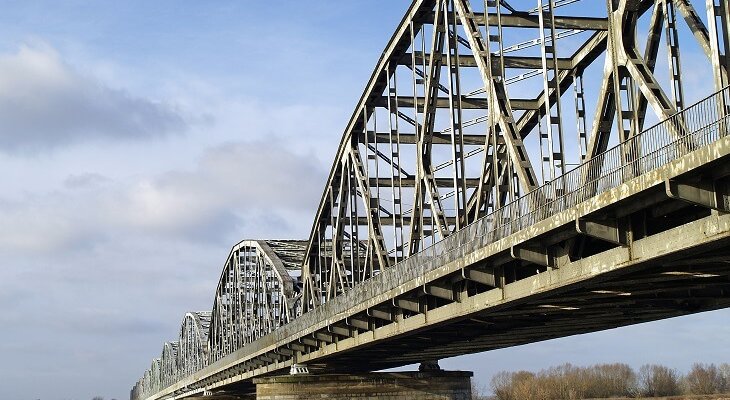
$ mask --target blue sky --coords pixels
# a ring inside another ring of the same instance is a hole
[[[306,238],[334,153],[350,114],[377,60],[409,2],[378,0],[337,2],[171,1],[81,2],[5,1],[0,20],[0,184],[4,189],[0,195],[0,327],[0,399],[89,399],[95,395],[123,399],[166,340],[174,340],[185,311],[209,309],[222,264],[230,246],[242,238]],[[682,370],[696,361],[715,362],[730,361],[729,312],[722,311],[443,361],[447,368],[475,370],[483,383],[501,369],[536,369],[560,363],[628,362],[636,366],[646,362],[662,362]]]

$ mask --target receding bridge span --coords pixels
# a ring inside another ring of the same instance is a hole
[[[169,342],[130,392],[132,400],[176,399],[200,395],[213,396],[251,387],[251,378],[286,373],[293,364],[306,364],[313,371],[365,372],[722,308],[730,307],[730,9],[722,0],[535,0],[414,0],[385,49],[343,134],[308,240],[246,240],[234,246],[226,260],[210,311],[185,313],[177,341]],[[693,57],[693,87],[683,82],[683,54]]]

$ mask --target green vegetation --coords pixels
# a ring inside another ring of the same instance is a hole
[[[560,400],[626,398],[651,398],[690,395],[709,395],[730,393],[730,364],[726,363],[717,366],[713,364],[695,364],[685,376],[675,370],[661,365],[644,365],[636,372],[629,365],[617,363],[596,365],[589,367],[579,367],[568,364],[543,370],[536,373],[526,371],[510,372],[500,372],[492,378],[491,388],[494,395],[490,397],[475,391],[473,399],[478,400],[497,399],[495,400]]]

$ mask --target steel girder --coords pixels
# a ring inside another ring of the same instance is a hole
[[[179,351],[179,341],[172,342],[168,342],[164,344],[161,358],[160,381],[161,385],[165,387],[177,381],[179,377],[178,361]]]
[[[189,312],[183,317],[177,341],[165,343],[160,358],[154,360],[151,366],[133,388],[131,394],[132,400],[145,398],[198,371],[228,354],[286,323],[296,314],[300,313],[298,289],[289,271],[296,265],[301,265],[302,241],[242,241],[233,247],[224,266],[216,293],[212,311]]]
[[[160,358],[154,360],[150,368],[132,390],[132,398],[143,398],[158,391],[207,366],[209,362],[209,332],[211,320],[211,312],[190,312],[185,315],[181,324],[179,340],[165,343]]]
[[[603,160],[609,146],[621,143],[621,164],[630,164],[641,152],[642,142],[633,139],[653,122],[670,118],[685,107],[681,46],[688,43],[677,26],[684,21],[705,57],[716,90],[730,84],[730,8],[723,0],[704,0],[707,17],[700,14],[702,0],[628,0],[584,1],[535,0],[521,11],[494,0],[414,0],[379,60],[342,137],[308,240],[304,242],[244,241],[233,247],[224,267],[211,313],[190,313],[184,318],[177,346],[169,342],[132,391],[132,399],[148,398],[175,380],[190,375],[290,321],[492,213],[504,227],[550,202],[560,199],[566,190],[557,178],[581,162],[592,162],[580,175],[588,199],[594,180],[609,166]],[[691,122],[677,116],[665,123],[667,136],[682,138]],[[301,266],[301,292],[285,269]],[[504,207],[531,191],[529,207]],[[725,115],[730,104],[725,97],[718,99],[719,115]],[[311,345],[304,342],[279,350],[288,354]],[[602,9],[599,15],[584,15],[586,3]],[[419,312],[419,306],[402,299],[401,307]],[[640,46],[637,42],[640,30],[649,33]],[[563,252],[570,254],[574,242],[566,241]],[[691,150],[695,143],[680,141],[679,145]],[[661,45],[666,47],[666,60],[659,59]],[[331,334],[322,333],[316,340],[331,340]],[[393,318],[386,312],[378,318]],[[353,319],[353,325],[368,323]]]
[[[152,363],[150,367],[144,374],[137,386],[139,390],[137,392],[141,399],[162,389],[160,368],[161,360],[157,358],[152,360]]]
[[[224,266],[214,300],[210,326],[210,362],[214,362],[288,322],[293,311],[294,294],[293,281],[281,261],[264,241],[243,241],[233,247]]]
[[[304,311],[312,309],[400,261],[459,230],[470,223],[599,154],[613,142],[628,140],[643,129],[647,121],[665,120],[684,107],[679,23],[682,16],[717,74],[717,87],[727,85],[728,33],[728,6],[707,0],[713,24],[708,28],[689,0],[661,0],[605,1],[603,16],[583,15],[581,2],[537,1],[521,12],[494,1],[454,0],[415,0],[395,32],[374,71],[344,133],[312,229],[302,268]],[[649,36],[642,51],[636,41],[641,16],[650,13]],[[668,86],[654,73],[660,63],[670,71]],[[593,74],[587,86],[583,75],[589,67],[599,70],[603,59],[603,73]],[[677,137],[686,130],[679,119],[670,130]],[[637,153],[637,148],[626,145],[624,157],[629,162]],[[543,202],[560,197],[564,190],[556,186]],[[657,60],[662,41],[667,49],[667,61]],[[596,104],[592,117],[586,104]],[[512,85],[520,98],[509,96]]]
[[[209,351],[208,342],[211,317],[211,312],[191,312],[186,314],[181,325],[179,343],[180,343],[178,363],[179,376],[187,376],[207,366],[209,361]]]

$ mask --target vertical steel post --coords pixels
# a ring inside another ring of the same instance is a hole
[[[492,80],[497,79],[503,81],[505,69],[504,69],[502,45],[501,9],[497,0],[485,0],[485,26],[487,35],[486,50],[487,69]],[[491,198],[492,209],[497,209],[502,207],[502,200],[500,180],[500,167],[505,168],[510,161],[506,153],[501,157],[498,148],[499,137],[501,136],[501,130],[498,120],[498,107],[494,104],[490,104],[488,112],[488,143],[485,144],[485,148],[491,148],[491,160],[492,182],[494,189],[489,188],[489,192],[485,198],[488,202]],[[497,15],[497,23],[494,27],[490,22],[489,14]],[[488,152],[485,152],[485,161],[484,168],[487,168],[486,161]],[[499,55],[495,60],[494,52]]]
[[[444,17],[444,24],[448,33],[447,38],[448,47],[446,53],[449,89],[449,117],[451,138],[452,172],[455,222],[454,231],[458,231],[462,223],[468,224],[468,215],[465,215],[467,197],[465,181],[465,169],[461,95],[461,87],[459,69],[459,61],[457,19],[458,17],[451,1],[447,1],[444,5],[445,10]]]
[[[675,106],[678,112],[684,108],[684,98],[681,75],[679,35],[676,25],[676,12],[674,0],[663,0],[665,20],[666,39],[668,59],[670,71],[671,90]]]
[[[399,118],[396,67],[389,64],[387,70],[388,72],[385,77],[387,85],[387,96],[389,116],[389,130],[388,134],[389,140],[389,152],[387,155],[390,160],[389,176],[390,180],[392,211],[391,219],[392,225],[394,261],[397,262],[402,258],[403,241],[402,230],[403,225],[402,217],[403,213],[401,193],[400,155],[399,132]]]
[[[557,42],[554,12],[555,4],[554,0],[547,0],[547,4],[543,6],[543,0],[537,0],[540,34],[543,81],[544,93],[548,94],[553,88],[555,95],[554,103],[548,96],[545,102],[545,113],[547,130],[540,138],[548,143],[547,157],[542,158],[543,169],[547,170],[545,176],[549,176],[551,181],[565,172],[564,147],[563,137],[562,116],[561,96],[558,78],[558,67]],[[554,193],[558,196],[563,193]]]
[[[575,100],[575,106],[577,141],[577,148],[580,156],[578,162],[580,163],[585,159],[587,151],[587,130],[586,113],[585,92],[583,74],[584,73],[575,71],[573,77]]]
[[[707,0],[708,22],[711,51],[711,59],[715,81],[715,89],[719,91],[729,84],[728,70],[730,69],[730,7],[725,0]]]

